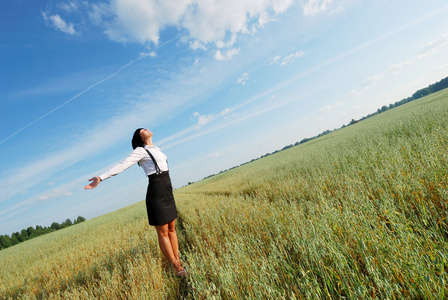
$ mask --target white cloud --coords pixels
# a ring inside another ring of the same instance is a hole
[[[190,48],[194,50],[201,49],[205,51],[207,49],[205,45],[201,42],[197,40],[193,41],[190,41]]]
[[[230,59],[237,51],[234,46],[240,34],[252,34],[269,22],[275,20],[275,16],[284,12],[294,5],[294,0],[237,0],[219,1],[197,0],[173,0],[169,1],[151,0],[111,0],[106,3],[90,4],[86,1],[76,0],[71,0],[55,5],[61,13],[78,13],[82,10],[88,9],[88,16],[93,24],[104,28],[104,32],[111,40],[125,43],[158,44],[161,31],[168,27],[176,27],[183,35],[181,41],[189,44],[192,49],[201,49],[206,50],[212,45],[221,51],[216,53],[216,58],[220,60]],[[51,14],[47,13],[41,13],[48,24],[68,34],[78,34],[73,23],[68,23],[58,14]]]
[[[233,109],[227,108],[222,111],[216,115],[214,114],[202,115],[198,112],[193,113],[193,117],[197,118],[197,123],[190,127],[184,129],[179,132],[172,135],[164,138],[158,141],[158,144],[165,149],[167,149],[184,141],[189,140],[194,137],[199,135],[192,135],[191,132],[199,130],[202,126],[217,120],[222,117],[229,114]]]
[[[59,199],[59,198],[71,196],[74,193],[71,191],[66,191],[68,190],[57,188],[59,189],[54,189],[45,193],[42,194],[36,197],[36,201],[37,200],[41,202],[44,201],[48,201],[54,199]]]
[[[112,21],[105,23],[106,29],[105,33],[113,40],[120,42],[136,42],[144,44],[148,42],[158,44],[160,30],[167,26],[172,25],[177,25],[182,19],[183,15],[189,6],[189,2],[184,0],[162,1],[122,0],[112,0],[109,9],[112,14]],[[96,16],[103,17],[103,15],[97,13]]]
[[[223,53],[219,50],[216,51],[215,56],[215,57],[218,61],[222,61],[229,60],[235,55],[239,52],[239,49],[230,49]]]
[[[285,65],[294,62],[296,58],[300,57],[304,55],[304,52],[302,51],[298,51],[298,52],[291,54],[282,59],[281,65]]]
[[[346,9],[342,6],[338,6],[337,8],[329,12],[329,15],[335,15],[344,11]]]
[[[64,11],[70,13],[79,11],[80,7],[83,6],[85,7],[88,6],[88,2],[86,1],[82,1],[74,0],[72,1],[65,2],[61,3],[58,3],[57,6]]]
[[[291,63],[295,61],[295,59],[300,57],[304,55],[305,54],[304,51],[301,50],[294,53],[288,55],[283,58],[281,56],[277,56],[272,60],[271,65],[280,63],[280,65],[284,65],[283,66]]]
[[[149,52],[141,52],[139,53],[139,57],[145,57],[149,56],[152,57],[156,57],[157,55],[157,53],[153,51]]]
[[[237,79],[237,82],[243,85],[245,85],[248,79],[249,79],[249,75],[248,72],[245,72],[241,77]]]
[[[274,57],[274,58],[271,63],[271,65],[279,63],[281,59],[281,56],[278,56]]]
[[[97,4],[91,4],[91,9],[88,13],[90,21],[95,25],[102,25],[103,23],[103,18],[105,18],[108,16],[112,15],[113,13],[111,10],[110,6],[104,3],[101,3]],[[108,26],[106,22],[104,26]]]
[[[59,7],[63,10],[67,12],[73,12],[78,11],[78,8],[77,3],[73,2],[68,2],[70,3],[62,3],[58,4],[58,8]]]
[[[414,58],[412,59],[391,65],[387,68],[386,73],[395,75],[399,73],[405,67],[412,64],[412,63],[416,61],[416,59]]]
[[[198,118],[197,125],[199,127],[204,125],[212,121],[213,121],[214,117],[213,114],[205,115],[201,115],[197,112],[196,111],[193,115]]]
[[[202,115],[198,112],[196,112],[192,115],[198,119],[195,129],[198,129],[203,126],[215,120],[219,117],[223,116],[229,113],[231,109],[227,108],[221,112],[216,116],[213,114],[206,115]]]
[[[282,1],[273,1],[272,4],[273,9],[276,14],[285,12],[288,8],[292,6],[293,2],[293,0],[284,0]]]
[[[185,30],[191,41],[190,45],[195,49],[201,49],[210,43],[214,43],[218,48],[232,47],[236,40],[238,34],[247,34],[253,32],[264,24],[272,20],[271,15],[281,14],[293,5],[293,0],[237,0],[219,1],[197,0],[182,0],[164,1],[150,0],[146,1],[138,0],[113,0],[106,8],[103,3],[98,5],[93,4],[90,16],[93,23],[105,27],[105,31],[111,40],[122,42],[136,42],[144,44],[150,42],[157,44],[159,39],[160,31],[169,26],[174,26]]]
[[[308,0],[303,6],[303,12],[305,16],[313,16],[318,14],[328,9],[328,5],[334,0]]]
[[[221,40],[216,42],[217,49],[218,48],[224,48],[224,47],[228,48],[232,47],[235,43],[237,38],[237,34],[233,33],[230,38],[227,42]]]
[[[445,46],[448,42],[448,33],[445,33],[440,36],[426,45],[419,51],[419,55],[423,55],[424,56],[432,54],[438,52],[441,47]]]
[[[220,115],[223,116],[229,113],[230,113],[231,110],[229,109],[231,108],[227,108],[221,112]]]
[[[384,73],[380,73],[382,74],[375,75],[363,81],[357,89],[351,91],[350,94],[353,95],[357,95],[361,94],[362,91],[366,90],[372,86],[374,84],[380,80],[380,78],[384,76],[386,74]]]
[[[342,102],[339,101],[332,104],[329,104],[319,109],[317,113],[318,119],[322,119],[323,115],[325,115],[325,113],[332,111],[332,114],[334,114],[333,110],[334,111],[338,107],[342,106]]]
[[[254,33],[257,32],[257,28],[263,28],[265,24],[269,23],[270,22],[275,21],[275,18],[272,18],[268,13],[264,12],[262,12],[258,20],[258,24],[254,26],[252,26],[251,31],[252,32]]]
[[[78,34],[74,28],[74,27],[73,23],[71,23],[67,24],[65,20],[63,20],[60,16],[56,14],[56,15],[47,16],[46,12],[42,12],[42,15],[45,21],[48,25],[53,27],[65,33],[72,35]]]

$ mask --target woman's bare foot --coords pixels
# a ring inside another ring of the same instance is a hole
[[[175,270],[177,276],[180,277],[184,278],[187,277],[187,272],[182,266],[182,262],[179,260],[175,262],[173,262],[173,266]]]

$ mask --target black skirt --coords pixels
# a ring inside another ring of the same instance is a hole
[[[148,219],[150,225],[154,226],[167,224],[177,218],[177,211],[173,194],[173,190],[168,171],[157,174],[148,175],[149,180],[146,197],[146,203]]]

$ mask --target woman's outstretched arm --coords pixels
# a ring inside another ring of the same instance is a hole
[[[92,182],[84,187],[84,189],[88,190],[89,189],[93,189],[102,181],[100,177],[98,176],[96,176],[88,180],[91,181],[92,181]]]
[[[113,167],[108,171],[104,173],[89,179],[89,181],[93,181],[90,184],[85,186],[84,189],[88,190],[89,189],[94,189],[100,182],[118,174],[132,166],[134,164],[138,162],[145,156],[147,156],[146,151],[142,147],[138,147],[125,159]]]

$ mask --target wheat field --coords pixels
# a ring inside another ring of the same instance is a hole
[[[147,223],[146,212],[143,201],[117,211],[50,234],[45,235],[6,249],[0,252],[0,299],[173,299],[179,292],[179,284],[171,273],[171,268],[165,264],[159,251],[155,231],[150,229]]]
[[[187,280],[176,279],[158,249],[155,232],[148,226],[143,202],[0,251],[0,294],[3,299],[373,299],[445,299],[448,293],[448,223],[447,219],[448,197],[448,89],[383,113],[319,138],[176,190],[175,195],[179,212],[178,227],[181,255],[190,273]]]

